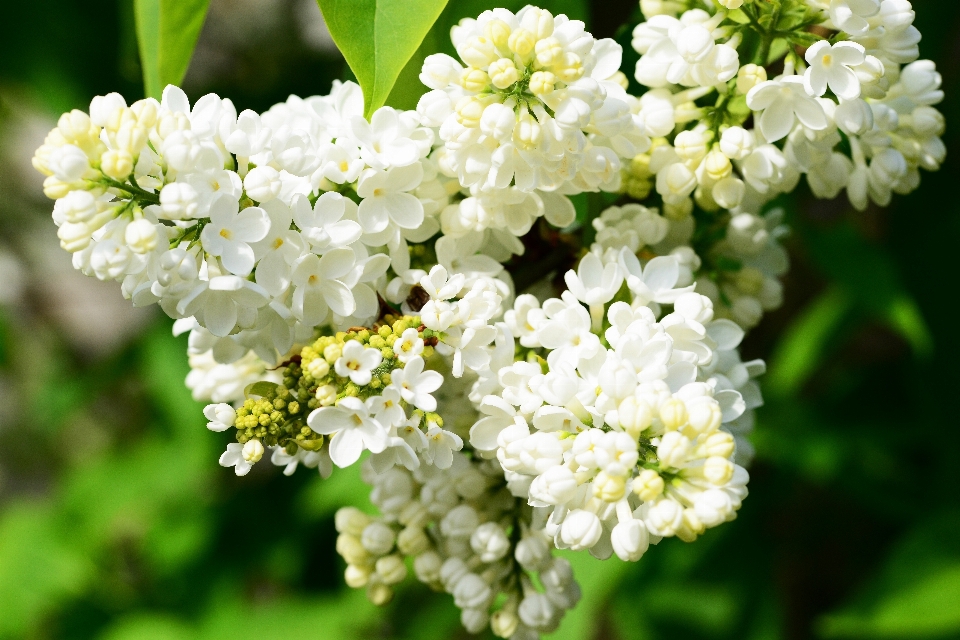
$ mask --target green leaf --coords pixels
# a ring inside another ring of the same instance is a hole
[[[582,590],[583,597],[574,609],[568,611],[555,635],[550,637],[556,640],[580,640],[593,637],[597,626],[596,622],[608,600],[616,592],[618,587],[634,565],[612,558],[606,561],[598,561],[587,552],[565,552],[559,553],[570,562]]]
[[[333,40],[340,49],[362,88],[365,100],[365,111],[368,116],[385,104],[398,78],[445,7],[447,0],[317,0]]]
[[[267,381],[257,381],[259,382],[252,383],[246,386],[244,390],[244,395],[247,396],[254,395],[264,397],[275,391],[279,386],[278,384]]]
[[[67,531],[60,526],[58,514],[51,504],[18,503],[6,504],[0,522],[0,617],[0,637],[25,637],[27,630],[37,623],[42,616],[50,614],[62,601],[79,596],[94,573],[94,567]]]
[[[917,355],[924,357],[932,352],[933,342],[930,332],[916,302],[904,285],[897,267],[891,255],[884,248],[870,243],[849,224],[844,224],[828,229],[808,229],[805,235],[814,259],[824,273],[844,288],[857,305],[876,318],[885,322],[907,340]]]
[[[852,308],[850,296],[840,287],[835,286],[828,289],[806,308],[800,314],[787,329],[778,343],[771,357],[768,372],[764,379],[764,390],[771,398],[795,395],[819,366],[827,344]]]
[[[134,0],[135,18],[141,64],[146,96],[160,99],[164,87],[168,84],[179,85],[185,75],[211,0]]]
[[[953,511],[939,514],[923,522],[906,536],[894,549],[880,575],[870,582],[857,602],[820,620],[819,627],[820,636],[828,638],[930,638],[954,637],[960,630],[960,563],[960,512]]]

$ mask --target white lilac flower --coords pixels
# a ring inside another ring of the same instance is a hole
[[[395,369],[391,375],[391,384],[398,388],[403,399],[408,403],[424,411],[431,412],[436,410],[437,404],[436,400],[431,394],[439,388],[443,381],[443,376],[435,371],[424,371],[425,362],[422,357],[417,356],[409,359],[402,369]]]
[[[247,474],[256,462],[260,460],[264,452],[264,447],[258,440],[254,439],[248,441],[244,444],[236,443],[231,443],[227,445],[227,450],[220,456],[219,464],[224,467],[234,467],[236,476],[243,476]]]
[[[269,231],[270,221],[265,211],[254,206],[240,211],[238,202],[227,195],[220,195],[212,203],[209,210],[210,221],[204,228],[201,234],[204,249],[212,255],[220,257],[225,267],[232,273],[239,276],[247,276],[252,270],[256,261],[254,250],[250,245],[263,239]]]
[[[291,279],[294,288],[292,312],[303,322],[310,325],[320,324],[328,315],[328,309],[341,316],[350,316],[356,308],[356,303],[349,287],[342,280],[351,272],[355,263],[355,253],[349,249],[333,249],[320,257],[312,253],[307,253],[294,264]]]
[[[353,383],[362,386],[370,383],[373,370],[382,362],[383,356],[378,349],[364,347],[359,341],[349,341],[344,345],[340,357],[336,360],[334,368],[337,374],[342,377],[349,377]]]
[[[819,41],[808,48],[805,57],[809,66],[804,75],[804,86],[809,94],[815,96],[823,96],[828,87],[841,100],[852,100],[859,97],[861,91],[859,78],[852,68],[862,64],[865,59],[864,47],[854,42],[839,42],[832,45],[826,41]]]
[[[357,193],[362,199],[358,212],[360,223],[366,233],[373,234],[382,232],[392,224],[404,229],[416,229],[424,219],[423,204],[409,192],[418,187],[424,174],[420,164],[392,168],[385,171],[370,169],[362,174],[357,186]]]
[[[560,189],[565,183],[578,184],[580,189],[596,190],[601,183],[615,184],[619,177],[620,156],[632,157],[650,144],[631,115],[620,71],[621,48],[611,40],[596,40],[583,29],[583,23],[530,6],[514,14],[506,10],[486,11],[475,20],[465,20],[450,32],[458,54],[466,66],[442,53],[426,57],[420,79],[432,90],[422,97],[417,108],[425,124],[437,126],[446,151],[445,160],[450,171],[463,185],[500,190],[512,184],[523,191]]]
[[[352,397],[345,397],[334,407],[322,407],[314,410],[308,417],[308,424],[314,432],[324,435],[332,435],[329,451],[332,462],[340,468],[349,466],[358,460],[363,450],[368,450],[375,454],[383,451],[387,444],[387,433],[385,428],[369,415],[369,408],[362,400]]]
[[[268,233],[259,241],[252,245],[255,254],[260,256],[256,269],[256,282],[274,296],[279,295],[290,285],[292,266],[300,257],[306,248],[300,233],[290,229],[292,213],[289,207],[275,199],[262,205],[269,219],[270,225]]]
[[[346,247],[358,241],[363,232],[358,222],[344,217],[347,212],[356,212],[357,205],[337,192],[326,192],[319,196],[312,208],[307,196],[299,195],[294,198],[292,206],[292,215],[303,237],[313,249],[320,253],[333,249]]]
[[[828,123],[822,107],[806,91],[803,77],[786,75],[774,80],[763,82],[752,88],[747,96],[747,104],[753,110],[762,112],[758,122],[759,129],[767,142],[775,142],[788,135],[798,120],[804,126],[814,131],[825,129]]]

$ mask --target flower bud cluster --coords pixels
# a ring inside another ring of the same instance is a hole
[[[460,184],[482,190],[502,190],[512,185],[522,192],[539,190],[572,193],[617,187],[622,159],[644,151],[649,143],[631,109],[624,74],[619,71],[622,48],[611,39],[595,40],[584,28],[584,23],[528,5],[515,14],[503,8],[484,12],[476,19],[464,19],[450,33],[461,62],[441,53],[426,57],[420,79],[430,89],[417,104],[424,125],[436,127],[445,146],[438,160],[442,171],[458,178]]]
[[[817,197],[834,198],[844,189],[855,208],[864,209],[870,200],[885,206],[893,193],[907,193],[919,186],[919,169],[937,170],[945,157],[943,117],[932,107],[943,99],[940,77],[931,61],[918,61],[920,34],[913,25],[914,14],[909,0],[786,0],[776,3],[716,3],[707,10],[676,2],[640,2],[646,18],[633,32],[633,48],[641,54],[634,77],[649,89],[635,102],[633,110],[654,142],[651,150],[626,163],[622,190],[643,200],[654,188],[666,207],[688,212],[694,201],[703,210],[757,211],[776,196],[794,189],[803,174]],[[768,78],[771,47],[781,41],[786,43],[783,72]],[[752,114],[754,127],[743,128]],[[757,36],[766,44],[756,49]],[[807,50],[801,58],[794,47]]]
[[[373,487],[371,499],[381,512],[375,519],[349,506],[336,514],[337,550],[347,563],[345,578],[350,587],[364,588],[373,604],[384,605],[393,597],[394,586],[405,579],[410,564],[417,579],[435,590],[450,593],[461,612],[461,621],[468,632],[478,633],[489,627],[498,638],[536,638],[557,628],[564,612],[578,602],[581,593],[566,559],[553,557],[549,539],[533,525],[534,510],[513,496],[505,485],[503,473],[497,462],[457,454],[449,468],[423,467],[412,471],[399,466],[377,474],[370,464],[364,467],[365,478]]]
[[[426,58],[420,78],[429,89],[413,112],[381,107],[366,120],[359,86],[336,82],[329,96],[292,97],[259,115],[211,94],[192,104],[176,86],[130,106],[117,94],[96,97],[88,110],[65,113],[35,155],[62,245],[85,274],[117,282],[135,305],[158,303],[189,336],[187,383],[213,431],[235,430],[219,463],[243,476],[266,455],[289,476],[301,465],[327,475],[361,460],[378,517],[347,508],[337,513],[338,551],[347,563],[346,582],[384,605],[412,566],[418,580],[453,597],[466,630],[522,640],[552,632],[581,595],[567,562],[552,555],[560,547],[634,562],[665,536],[689,541],[735,516],[747,494],[749,441],[764,362],[743,361],[738,350],[746,332],[782,303],[781,277],[788,269],[781,212],[764,206],[805,178],[816,196],[833,197],[843,191],[859,210],[919,186],[919,169],[936,170],[944,159],[941,79],[932,62],[917,60],[919,36],[909,0],[640,1],[645,20],[632,32],[641,97],[627,94],[619,44],[591,37],[581,22],[531,6],[514,13],[500,8],[463,21],[450,33],[460,60],[439,53]],[[647,202],[610,207],[590,222],[596,238],[564,277],[560,297],[517,296],[504,263],[521,254],[538,218],[567,231],[580,229],[570,195],[602,189]]]
[[[397,463],[416,469],[422,460],[440,467],[450,466],[453,452],[463,445],[459,437],[442,429],[443,421],[435,412],[438,405],[432,395],[444,380],[438,372],[425,369],[426,359],[433,357],[435,339],[414,317],[387,317],[372,329],[356,329],[318,338],[280,369],[281,384],[260,381],[245,388],[246,399],[237,410],[224,403],[207,406],[210,430],[221,431],[234,426],[237,444],[231,444],[221,460],[223,466],[235,466],[241,460],[230,454],[253,440],[274,451],[272,461],[290,475],[300,462],[312,467],[325,460],[320,471],[329,473],[330,463],[343,467],[356,463],[364,449],[372,452],[375,466],[384,470]],[[236,466],[238,475],[245,474],[249,466]]]

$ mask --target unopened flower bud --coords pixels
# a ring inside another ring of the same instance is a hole
[[[728,177],[720,180],[716,183],[710,193],[716,203],[722,207],[730,209],[737,207],[742,201],[746,192],[746,187],[743,181],[735,177]]]
[[[688,413],[685,402],[678,398],[670,398],[660,405],[659,415],[666,431],[675,431],[687,424],[688,418]]]
[[[432,584],[436,583],[440,580],[441,568],[443,563],[441,557],[435,552],[431,550],[422,553],[414,558],[414,571],[418,579],[427,584]]]
[[[580,550],[593,547],[599,540],[602,534],[602,528],[599,518],[593,513],[580,509],[576,509],[567,514],[560,529],[560,538],[566,546],[573,550]]]
[[[381,522],[374,521],[364,528],[360,538],[362,546],[370,553],[374,555],[381,556],[390,552],[394,545],[396,538],[392,529],[387,525]]]
[[[335,528],[340,533],[346,533],[358,537],[362,535],[363,531],[371,522],[370,517],[355,507],[344,507],[337,510],[335,517]]]
[[[524,624],[534,629],[548,629],[552,627],[557,614],[556,608],[545,594],[544,594],[532,590],[525,595],[518,608],[518,615]]]
[[[397,544],[398,548],[403,554],[415,556],[425,551],[429,548],[430,542],[422,528],[408,526],[399,533],[397,539]]]
[[[517,121],[513,133],[513,138],[518,147],[522,149],[534,149],[539,145],[542,138],[542,129],[536,119],[525,110]]]
[[[649,405],[646,401],[638,399],[634,396],[628,396],[618,405],[618,414],[621,427],[634,439],[638,439],[641,433],[652,424],[653,417],[653,413]]]
[[[738,70],[736,85],[739,93],[746,94],[755,86],[767,80],[767,74],[765,68],[751,63],[743,66]]]
[[[327,384],[329,385],[323,385],[317,388],[315,395],[321,406],[329,406],[335,404],[337,397],[337,390],[335,386]]]
[[[456,107],[456,116],[459,123],[465,127],[472,128],[478,127],[484,111],[484,103],[475,97],[465,96],[458,101]]]
[[[689,412],[688,421],[689,425],[698,433],[707,433],[716,430],[719,426],[722,420],[722,412],[718,403],[710,398],[704,398],[690,403],[686,406]]]
[[[748,156],[753,149],[754,141],[752,132],[748,131],[741,127],[737,126],[727,128],[721,135],[720,140],[720,149],[722,153],[732,160],[740,160]]]
[[[458,48],[458,53],[463,61],[472,67],[479,68],[485,67],[500,57],[492,41],[482,36],[476,36],[469,39]]]
[[[393,589],[389,586],[381,582],[372,582],[368,585],[366,594],[369,601],[376,606],[383,606],[387,604],[392,600],[394,593]]]
[[[512,31],[508,39],[508,49],[519,56],[522,60],[527,61],[533,52],[537,42],[537,37],[525,29],[522,28]]]
[[[75,109],[61,115],[58,121],[57,127],[64,139],[71,142],[84,143],[89,137],[93,126],[89,116],[82,111]]]
[[[158,242],[158,235],[157,230],[154,224],[144,218],[140,218],[127,225],[124,235],[125,242],[133,252],[140,254],[145,254],[155,249]]]
[[[72,253],[83,250],[89,245],[91,238],[91,232],[87,224],[83,222],[73,223],[67,222],[60,226],[57,233],[62,248],[67,251]]]
[[[732,165],[729,158],[720,151],[715,149],[706,154],[702,164],[704,172],[711,180],[718,181],[723,179],[731,174],[732,170]]]
[[[705,526],[700,520],[693,508],[685,508],[682,512],[682,517],[680,526],[676,529],[675,534],[678,538],[686,542],[692,542],[705,531]]]
[[[558,78],[565,83],[569,84],[576,81],[584,75],[584,69],[580,57],[573,52],[566,52],[560,59],[557,65],[555,65],[555,72]]]
[[[664,482],[661,476],[655,471],[651,469],[644,469],[632,480],[632,488],[634,493],[644,502],[653,500],[662,494],[664,489]]]
[[[642,521],[634,519],[618,523],[611,532],[611,542],[615,553],[622,561],[637,561],[645,552],[649,545],[649,536],[646,527]]]
[[[345,571],[345,583],[352,588],[361,588],[367,585],[370,578],[371,572],[368,568],[355,565],[348,565]]]
[[[655,535],[666,536],[674,535],[683,522],[683,507],[673,499],[661,499],[652,505],[648,511],[644,521],[647,527],[649,532]]]
[[[468,91],[475,93],[483,92],[489,86],[491,79],[487,72],[480,69],[471,68],[466,70],[461,77],[460,82],[461,86]]]
[[[314,380],[320,380],[328,375],[330,367],[324,358],[315,358],[309,362],[306,367],[307,371]]]
[[[547,67],[560,62],[564,53],[562,45],[556,38],[548,37],[537,41],[535,48],[537,62],[542,66]]]
[[[499,89],[505,89],[516,83],[519,79],[519,73],[513,61],[507,58],[500,58],[489,66],[488,70],[489,78],[493,85]]]
[[[497,637],[504,638],[510,638],[516,631],[519,624],[520,620],[516,612],[508,609],[501,609],[492,614],[490,621],[491,630]]]
[[[484,34],[488,40],[492,42],[494,46],[501,50],[508,47],[508,41],[511,34],[511,28],[507,23],[499,19],[493,19],[488,22],[484,28]]]
[[[395,554],[391,554],[378,559],[375,564],[375,569],[383,583],[390,585],[396,584],[401,582],[406,578],[407,570],[402,556]]]
[[[244,178],[243,183],[244,189],[249,197],[258,202],[267,202],[277,197],[280,193],[282,186],[279,172],[272,167],[266,166],[259,166],[249,171]]]
[[[669,467],[680,467],[686,462],[690,451],[691,444],[690,440],[677,431],[671,431],[663,435],[657,449],[657,455],[662,464]]]
[[[109,177],[119,181],[125,180],[133,171],[133,156],[126,150],[113,149],[105,152],[101,157],[101,171]]]
[[[494,562],[504,557],[509,552],[511,547],[510,542],[501,526],[495,522],[488,522],[479,526],[471,535],[470,544],[473,551],[478,554],[483,562]]]
[[[626,482],[624,477],[620,475],[608,475],[605,471],[601,471],[593,480],[592,485],[594,496],[602,500],[609,502],[615,502],[621,499],[624,495]]]
[[[73,182],[81,179],[90,168],[87,154],[77,146],[71,144],[67,144],[52,149],[46,159],[46,167],[59,180],[66,182]]]
[[[549,544],[541,535],[537,534],[524,537],[517,545],[514,556],[518,563],[525,569],[529,571],[537,571],[541,570],[551,557]]]
[[[492,596],[491,586],[477,574],[468,572],[457,581],[452,591],[456,606],[463,609],[470,609],[481,608],[487,606]]]
[[[337,537],[336,546],[337,553],[349,564],[364,566],[371,564],[372,559],[367,551],[363,546],[359,538],[350,534],[342,533]]]
[[[680,132],[676,137],[674,143],[674,148],[682,160],[697,162],[707,154],[707,139],[704,132],[695,129]]]
[[[461,611],[460,621],[467,633],[473,634],[477,634],[481,632],[487,627],[489,620],[489,616],[485,608],[466,608]]]
[[[98,211],[96,198],[90,192],[81,190],[75,190],[70,192],[63,198],[57,201],[55,208],[56,211],[62,214],[64,220],[72,223],[85,222],[91,219]]]
[[[242,449],[242,455],[245,461],[251,464],[254,464],[262,458],[264,452],[264,448],[260,441],[256,439],[252,439],[245,443]]]
[[[476,511],[469,505],[465,504],[461,504],[446,514],[440,522],[440,529],[443,535],[452,538],[469,538],[472,534],[479,524],[479,518]]]
[[[734,465],[729,459],[717,456],[711,456],[706,459],[703,468],[704,477],[713,484],[718,485],[722,485],[727,483],[732,479],[734,471]]]
[[[547,95],[553,92],[557,80],[556,76],[552,73],[544,71],[537,71],[532,74],[530,78],[528,87],[531,93],[537,96]]]

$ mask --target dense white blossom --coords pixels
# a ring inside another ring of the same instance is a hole
[[[292,97],[259,115],[210,93],[193,103],[176,87],[130,105],[118,93],[94,97],[88,110],[65,113],[34,156],[62,246],[82,273],[117,282],[135,306],[158,304],[189,337],[187,387],[202,402],[207,429],[233,437],[218,461],[242,477],[265,458],[288,475],[305,466],[323,476],[359,462],[377,517],[347,507],[336,514],[337,550],[347,563],[344,581],[384,605],[411,569],[420,582],[451,595],[467,631],[528,640],[553,632],[582,595],[560,548],[636,562],[665,536],[689,541],[735,517],[746,496],[754,412],[763,402],[757,378],[766,370],[762,360],[743,361],[739,348],[747,332],[784,301],[780,279],[788,269],[783,211],[768,204],[805,180],[816,197],[846,196],[857,210],[910,191],[944,160],[941,78],[932,62],[921,59],[909,0],[784,0],[779,2],[640,0],[644,20],[632,32],[640,96],[629,94],[618,43],[590,36],[582,22],[534,7],[490,10],[456,24],[450,35],[459,59],[437,53],[426,56],[419,78],[426,88],[414,112],[383,106],[366,117],[360,86],[336,81],[328,96]],[[593,196],[585,209],[569,197],[600,190],[624,197]],[[536,244],[551,254],[537,266],[523,254]]]

